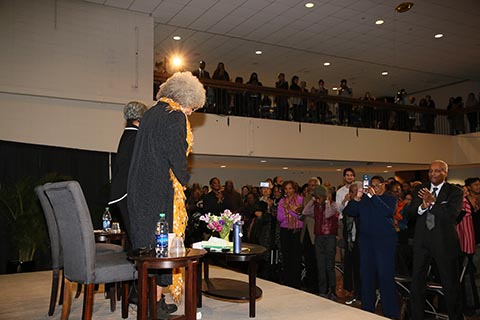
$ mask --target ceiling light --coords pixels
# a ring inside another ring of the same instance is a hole
[[[332,89],[333,91],[337,91],[339,89],[337,87],[333,87]]]
[[[324,62],[323,65],[325,66],[329,66],[332,64],[329,62]]]
[[[260,160],[261,163],[266,163],[268,161],[266,160]]]
[[[380,74],[383,76],[387,76],[389,73],[386,71],[384,71]]]
[[[440,33],[437,34],[436,35],[435,33],[434,38],[438,39],[443,37],[444,35]]]
[[[255,51],[256,56],[257,55],[261,55],[263,52],[260,50],[256,50],[258,51]]]
[[[385,173],[386,173],[390,172],[387,170],[382,171]]]
[[[341,172],[339,171],[343,171],[339,168],[337,168],[336,171]]]
[[[173,40],[179,41],[180,39],[181,41],[181,37],[179,36],[173,36]]]
[[[408,11],[413,7],[414,3],[412,2],[404,2],[395,7],[395,11],[397,11],[399,13],[403,13]]]
[[[172,63],[175,68],[179,68],[183,65],[183,61],[181,57],[179,56],[174,56],[172,60]]]
[[[388,168],[392,168],[392,165],[387,165],[386,167]]]
[[[385,21],[381,19],[377,20],[375,22],[376,25],[380,25],[384,24]]]
[[[221,165],[220,168],[226,168],[228,166],[224,165]]]
[[[305,7],[308,8],[313,8],[315,4],[313,3],[309,2],[305,4]]]
[[[286,167],[281,168],[284,170],[288,170],[290,168]]]

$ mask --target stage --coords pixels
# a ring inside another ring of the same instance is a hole
[[[366,320],[373,319],[382,319],[378,315],[367,313],[357,308],[334,302],[311,294],[257,278],[257,284],[263,291],[263,295],[256,303],[256,319],[328,319],[345,320],[358,319]],[[60,319],[61,307],[57,306],[54,314],[51,318],[47,315],[51,281],[51,270],[41,272],[4,275],[0,275],[0,319],[50,319],[54,320]],[[203,295],[203,307],[198,309],[202,315],[202,319],[211,320],[225,320],[248,319],[248,302],[233,302],[214,299]],[[121,307],[119,302],[115,312],[110,312],[109,301],[104,298],[102,286],[95,296],[93,314],[93,319],[121,319]],[[247,275],[213,266],[210,266],[210,277],[227,278],[248,281]],[[81,319],[83,292],[81,298],[73,299],[70,319]],[[129,307],[129,319],[136,319],[136,307]],[[183,305],[179,305],[179,313],[183,313]],[[167,301],[171,299],[167,293]]]

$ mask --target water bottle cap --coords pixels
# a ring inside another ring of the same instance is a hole
[[[166,217],[165,216],[165,213],[159,213],[159,217],[162,218]]]
[[[109,211],[109,207],[105,207],[105,210],[108,211]]]

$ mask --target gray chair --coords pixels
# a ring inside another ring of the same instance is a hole
[[[82,319],[91,319],[93,307],[93,296],[95,284],[123,282],[122,318],[128,318],[128,281],[137,279],[137,272],[133,264],[127,260],[127,256],[124,252],[97,254],[93,228],[89,211],[80,186],[77,181],[65,181],[67,182],[49,183],[44,185],[43,190],[53,210],[60,237],[61,249],[63,253],[63,270],[66,287],[64,291],[64,297],[62,313],[62,319],[67,319],[70,313],[71,301],[71,282],[77,282],[85,285]]]
[[[50,301],[48,315],[51,316],[54,314],[58,293],[60,273],[63,268],[63,259],[60,241],[60,237],[56,220],[50,203],[44,192],[44,186],[36,186],[35,191],[38,197],[46,219],[49,234],[51,250],[52,266],[53,273],[52,274],[52,281]],[[96,246],[96,254],[104,254],[124,251],[122,247],[118,245],[99,243]],[[62,305],[63,301],[63,272],[62,274],[61,291],[59,301],[59,305]],[[81,290],[81,286],[79,283],[79,290]]]

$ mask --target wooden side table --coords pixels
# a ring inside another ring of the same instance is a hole
[[[137,319],[142,320],[147,320],[147,298],[150,297],[150,310],[151,316],[156,317],[156,286],[154,276],[148,284],[148,270],[162,269],[185,268],[185,314],[172,319],[177,319],[196,320],[197,286],[197,272],[199,261],[207,252],[202,249],[191,249],[187,248],[183,256],[173,257],[173,256],[158,258],[153,254],[130,257],[135,261],[138,272],[138,296]],[[147,289],[150,285],[150,290]]]
[[[126,235],[125,231],[117,232],[119,233],[108,232],[101,230],[103,231],[96,231],[94,232],[95,238],[95,242],[100,243],[109,243],[120,244],[125,250],[126,240]]]
[[[197,285],[206,294],[215,297],[231,300],[249,300],[249,316],[252,318],[256,316],[256,300],[262,296],[262,290],[256,286],[256,281],[257,261],[261,259],[266,251],[265,247],[256,244],[242,243],[242,253],[235,254],[231,251],[225,252],[217,252],[211,251],[207,253],[203,260],[204,274],[203,287],[201,279],[197,280]],[[248,283],[241,281],[231,279],[215,278],[209,278],[209,259],[218,259],[227,262],[244,262],[248,263]],[[201,294],[197,299],[197,306],[201,307],[202,303]]]

